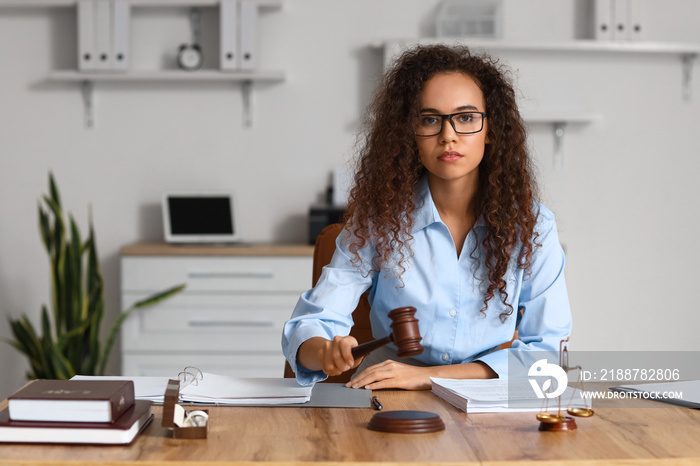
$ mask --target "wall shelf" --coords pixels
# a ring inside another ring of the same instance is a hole
[[[238,71],[200,70],[194,71],[172,70],[139,71],[117,72],[88,72],[72,70],[54,70],[48,74],[48,80],[52,82],[75,82],[80,83],[84,106],[85,123],[87,127],[92,127],[94,123],[94,101],[93,97],[95,82],[124,83],[153,82],[221,82],[241,83],[241,89],[243,97],[243,122],[245,127],[252,127],[252,108],[251,104],[253,83],[279,83],[284,81],[285,77],[283,71]]]
[[[84,81],[103,82],[138,82],[161,81],[184,81],[195,82],[199,81],[242,82],[259,82],[276,83],[283,82],[285,78],[283,71],[240,71],[232,72],[213,70],[184,71],[180,70],[163,70],[145,71],[131,70],[127,72],[82,72],[74,70],[54,70],[49,73],[48,77],[49,81],[62,82],[80,82]]]
[[[220,4],[220,0],[130,0],[130,5],[137,7],[145,6],[152,7],[175,7],[179,6],[186,7],[214,7]],[[78,0],[0,0],[0,7],[6,6],[17,7],[75,7]],[[262,8],[279,9],[282,5],[282,0],[257,0],[258,6]]]
[[[466,45],[471,48],[493,52],[503,51],[508,52],[576,53],[620,53],[677,55],[681,58],[683,85],[683,100],[688,101],[692,100],[692,70],[695,59],[700,52],[700,44],[632,41],[577,40],[557,42],[545,42],[541,41],[533,42],[516,42],[496,40],[472,40],[468,38],[430,38],[420,39],[391,40],[377,45],[384,48],[385,52],[384,60],[385,66],[404,49],[419,45],[445,44],[453,46]]]
[[[493,53],[502,52],[527,53],[611,53],[676,55],[681,58],[683,87],[682,94],[685,101],[692,101],[692,71],[695,59],[700,52],[700,44],[632,41],[575,40],[558,42],[485,40],[465,38],[426,38],[424,39],[409,39],[391,40],[374,44],[373,46],[384,49],[384,66],[388,67],[403,51],[421,45],[444,44],[450,46],[464,45],[472,49]],[[522,116],[526,124],[533,125],[541,124],[552,125],[554,144],[553,164],[556,168],[563,164],[564,135],[568,124],[588,124],[601,118],[601,115],[572,111],[537,113],[529,114],[525,111]]]
[[[528,113],[523,111],[523,119],[526,125],[552,125],[552,130],[554,143],[553,154],[553,164],[554,168],[559,168],[563,166],[564,156],[564,139],[566,128],[570,125],[581,125],[590,124],[598,120],[602,119],[602,115],[593,113],[565,111],[561,112],[551,111],[544,113]]]
[[[94,124],[94,103],[93,95],[96,82],[124,83],[153,82],[223,82],[240,83],[243,96],[243,122],[245,127],[252,126],[251,96],[254,82],[271,84],[283,82],[285,78],[283,71],[271,71],[251,69],[221,70],[198,70],[194,71],[172,70],[132,70],[80,71],[72,68],[71,70],[50,70],[47,80],[51,82],[80,82],[85,110],[85,125],[91,128]],[[191,8],[193,12],[200,7],[220,7],[221,0],[126,0],[130,8],[139,7],[184,7]],[[78,0],[0,0],[0,7],[61,7],[77,9]],[[281,8],[283,0],[255,0],[258,10],[275,10]]]
[[[396,46],[423,45],[442,43],[449,45],[467,45],[471,48],[485,49],[497,51],[544,52],[599,52],[622,53],[665,54],[700,54],[700,44],[635,41],[571,40],[572,41],[553,42],[537,41],[533,42],[521,41],[515,42],[495,40],[472,40],[468,38],[427,38],[429,39],[388,41],[383,45],[392,47]]]

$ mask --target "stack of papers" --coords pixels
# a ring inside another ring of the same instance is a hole
[[[537,398],[528,379],[484,379],[451,379],[431,378],[432,384],[432,392],[459,409],[469,413],[504,412],[537,412],[558,407],[559,399],[546,400]],[[561,396],[562,407],[586,407],[580,390],[568,387]]]
[[[292,378],[243,378],[204,373],[201,380],[182,387],[180,391],[180,404],[226,405],[271,405],[304,403],[309,402],[313,386],[301,386]],[[113,380],[130,380],[134,381],[135,396],[136,400],[149,400],[158,404],[163,404],[164,395],[169,378],[165,377],[125,377],[103,376],[83,376],[77,375],[72,379]]]

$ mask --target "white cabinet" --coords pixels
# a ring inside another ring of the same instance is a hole
[[[122,374],[172,376],[188,365],[196,366],[206,372],[250,377],[261,376],[282,376],[284,367],[284,358],[281,351],[281,328],[289,318],[299,296],[311,286],[313,246],[223,247],[210,246],[186,247],[159,245],[134,245],[123,249],[121,259],[121,306],[123,310],[154,292],[182,283],[187,285],[185,291],[157,305],[136,311],[125,321],[121,331],[122,347]]]

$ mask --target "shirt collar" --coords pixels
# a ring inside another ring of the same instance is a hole
[[[428,182],[427,176],[424,176],[419,183],[416,191],[415,202],[417,207],[413,215],[414,220],[411,232],[412,234],[434,223],[443,223],[432,198]],[[482,214],[475,223],[474,227],[484,227],[486,224]]]

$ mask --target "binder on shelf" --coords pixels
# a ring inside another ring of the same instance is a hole
[[[111,9],[112,5],[110,0],[94,0],[95,48],[96,60],[95,69],[100,70],[112,70],[112,15]]]
[[[94,16],[94,7],[93,0],[78,0],[77,4],[78,54],[78,69],[82,71],[94,70],[96,65],[95,56],[95,39]]]
[[[238,61],[239,61],[238,38],[238,0],[222,0],[220,4],[220,69],[225,70],[234,70],[239,68]]]
[[[257,60],[257,32],[258,8],[256,0],[240,0],[240,68],[248,70],[256,68]]]
[[[644,6],[642,0],[628,0],[629,39],[632,40],[641,40],[644,38],[646,31],[646,23],[644,15]]]
[[[613,40],[627,40],[629,37],[628,31],[629,27],[628,8],[628,0],[613,0],[613,17],[614,21],[613,36]]]
[[[598,40],[612,40],[613,16],[613,9],[612,0],[595,0],[594,5],[594,38]]]
[[[118,70],[128,70],[130,59],[129,40],[130,30],[129,26],[130,22],[130,6],[128,0],[111,0],[112,26],[112,47],[111,54],[113,58],[113,69]]]

